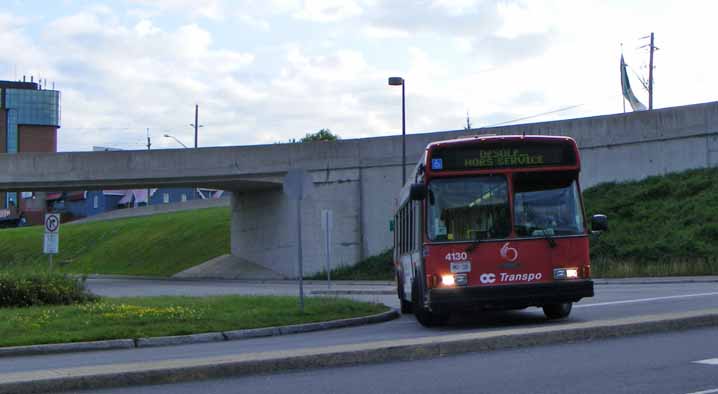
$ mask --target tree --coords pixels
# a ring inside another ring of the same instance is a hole
[[[335,141],[341,138],[337,135],[333,134],[329,129],[321,129],[314,133],[308,133],[299,141],[302,142],[325,141]]]

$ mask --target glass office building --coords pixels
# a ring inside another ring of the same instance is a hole
[[[57,130],[60,126],[60,92],[55,90],[45,90],[36,82],[27,82],[0,81],[0,119],[5,121],[0,123],[0,153],[39,152],[55,152],[57,144]],[[18,206],[18,193],[0,193],[0,208],[5,208],[11,204]]]
[[[60,123],[60,92],[52,90],[34,90],[12,89],[5,89],[5,108],[7,112],[7,153],[17,153],[19,140],[18,125],[27,125],[50,126],[59,127]]]

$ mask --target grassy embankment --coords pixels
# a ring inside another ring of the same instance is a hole
[[[583,191],[588,214],[603,213],[609,216],[610,231],[593,241],[591,251],[594,276],[601,277],[686,275],[718,274],[718,168],[691,171],[650,178],[637,182],[603,184]],[[214,208],[203,210],[65,226],[61,228],[60,255],[56,258],[61,272],[168,276],[229,251],[229,208]],[[47,258],[42,253],[42,227],[0,230],[0,271],[35,271],[47,267]],[[391,254],[384,253],[370,258],[352,268],[342,268],[333,272],[334,279],[392,279]],[[325,275],[319,274],[313,278],[324,279]]]
[[[592,272],[594,277],[682,276],[689,275],[718,275],[718,168],[712,168],[652,177],[637,182],[609,183],[598,185],[583,191],[588,218],[595,213],[603,213],[609,217],[609,231],[591,241]],[[354,267],[338,269],[331,274],[334,279],[392,279],[392,264],[390,251],[371,257]],[[323,279],[326,275],[317,275],[312,279]]]
[[[366,258],[355,265],[350,267],[341,267],[331,271],[331,280],[392,280],[394,275],[394,267],[392,259],[392,250],[390,249],[380,254]],[[314,280],[324,280],[327,278],[326,271],[321,271],[323,272],[307,277],[307,279]]]
[[[324,321],[377,314],[388,310],[386,306],[336,298],[306,298],[304,313],[300,313],[296,297],[278,297],[221,296],[217,297],[162,297],[107,299],[76,305],[54,306],[39,306],[23,308],[0,308],[0,346],[9,346],[162,336],[224,331]]]
[[[63,225],[60,230],[60,254],[54,257],[55,271],[80,274],[95,273],[158,276],[168,276],[218,256],[229,252],[229,208],[211,208],[199,210],[99,222]],[[0,230],[0,271],[11,272],[34,272],[47,269],[49,259],[42,252],[43,226]]]
[[[691,275],[718,274],[718,167],[652,177],[636,182],[601,184],[586,190],[584,196],[589,218],[592,213],[603,213],[609,216],[609,231],[591,243],[592,267],[595,276],[604,277]]]

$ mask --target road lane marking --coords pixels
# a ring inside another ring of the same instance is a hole
[[[678,299],[698,297],[713,296],[718,295],[718,292],[712,292],[706,293],[691,294],[672,296],[656,297],[639,299],[605,302],[575,305],[574,308],[582,308],[599,306],[603,306],[625,304],[648,302],[665,300]]]
[[[718,365],[718,358],[714,358],[712,359],[708,359],[696,361],[692,362],[694,363],[710,365]]]
[[[705,394],[718,393],[718,389],[708,389],[710,390],[705,390],[696,392],[686,393],[689,394]]]

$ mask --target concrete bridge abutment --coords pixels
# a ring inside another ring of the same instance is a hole
[[[362,186],[359,169],[319,171],[309,172],[313,186],[301,202],[301,237],[303,257],[303,269],[306,276],[325,270],[326,260],[326,235],[322,229],[321,219],[323,210],[332,210],[333,230],[330,239],[331,268],[355,264],[364,257],[364,243],[362,237]],[[231,256],[264,267],[287,278],[298,278],[298,266],[297,201],[289,198],[280,187],[268,190],[246,192],[236,191],[232,193],[231,212]]]

